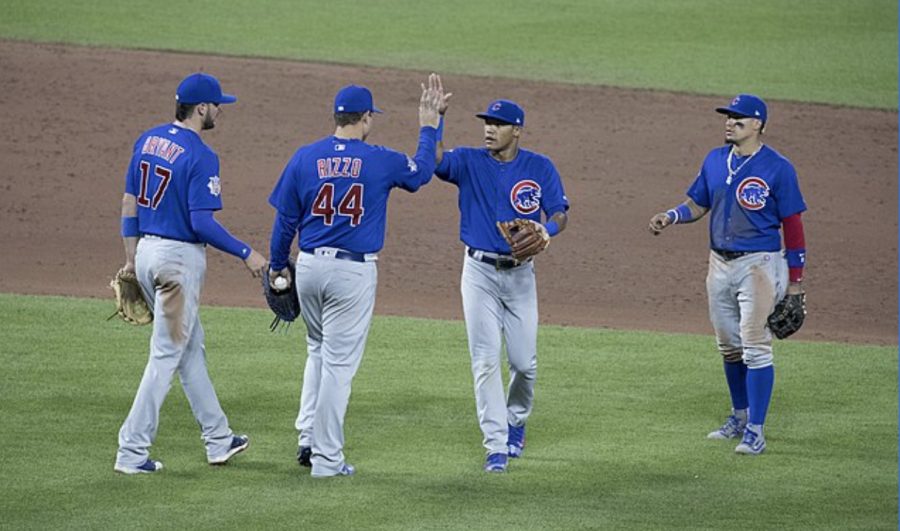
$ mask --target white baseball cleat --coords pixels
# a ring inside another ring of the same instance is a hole
[[[764,452],[766,448],[766,442],[763,434],[761,425],[756,425],[750,426],[748,425],[744,433],[741,443],[735,448],[735,452],[739,454],[750,455],[758,455]]]
[[[125,466],[116,463],[114,467],[114,471],[128,475],[132,475],[146,473],[153,473],[163,469],[163,465],[161,462],[147,459],[144,463],[136,467]]]
[[[746,427],[746,421],[739,418],[734,415],[729,415],[724,424],[718,429],[708,434],[706,438],[719,440],[732,439],[739,437],[743,435]]]

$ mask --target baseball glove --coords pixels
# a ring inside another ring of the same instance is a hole
[[[779,339],[785,339],[799,330],[803,324],[806,313],[805,294],[801,293],[799,294],[788,294],[777,304],[773,312],[768,318],[768,325],[773,334]]]
[[[275,332],[279,327],[279,325],[286,329],[301,313],[298,296],[294,284],[296,281],[296,275],[295,264],[289,261],[289,267],[291,274],[291,282],[289,286],[282,290],[276,290],[271,287],[268,267],[263,268],[262,282],[263,290],[266,301],[269,307],[275,315],[274,319],[270,325],[270,331]]]
[[[120,269],[110,283],[110,287],[115,291],[116,311],[107,320],[117,316],[126,322],[135,325],[145,325],[153,322],[153,313],[145,299],[140,285],[134,272]]]
[[[550,236],[543,224],[528,219],[518,218],[511,221],[497,222],[497,226],[504,238],[510,246],[512,255],[519,260],[525,260],[538,254],[547,248],[550,242]]]

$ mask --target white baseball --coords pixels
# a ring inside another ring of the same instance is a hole
[[[274,281],[274,285],[275,289],[279,290],[283,290],[287,288],[288,286],[288,280],[284,277],[277,277]]]

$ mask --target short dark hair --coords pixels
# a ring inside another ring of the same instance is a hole
[[[176,113],[175,111],[176,120],[183,121],[187,119],[192,116],[194,110],[197,104],[190,104],[176,103]]]
[[[365,115],[367,111],[362,112],[338,113],[334,113],[334,119],[336,126],[341,127],[355,124],[359,122]]]

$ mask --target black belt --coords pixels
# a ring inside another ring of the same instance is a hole
[[[757,251],[732,251],[717,249],[712,249],[713,253],[714,252],[726,261],[731,261],[736,259],[756,252]]]
[[[479,251],[472,248],[468,248],[467,251],[468,256],[487,264],[494,266],[498,270],[506,270],[514,268],[524,264],[531,260],[520,261],[511,256],[498,255],[496,258],[485,255],[483,250],[480,255],[478,255]]]
[[[175,241],[184,243],[193,244],[200,244],[204,246],[207,244],[205,242],[197,241],[193,241],[181,239],[168,236],[164,236],[147,232],[143,232],[141,236],[148,237],[154,239],[159,239]]]
[[[367,261],[365,253],[360,253],[349,251],[342,250],[338,250],[331,256],[336,259],[346,260],[363,263]],[[311,250],[302,250],[302,252],[309,254],[315,255],[315,249]]]

